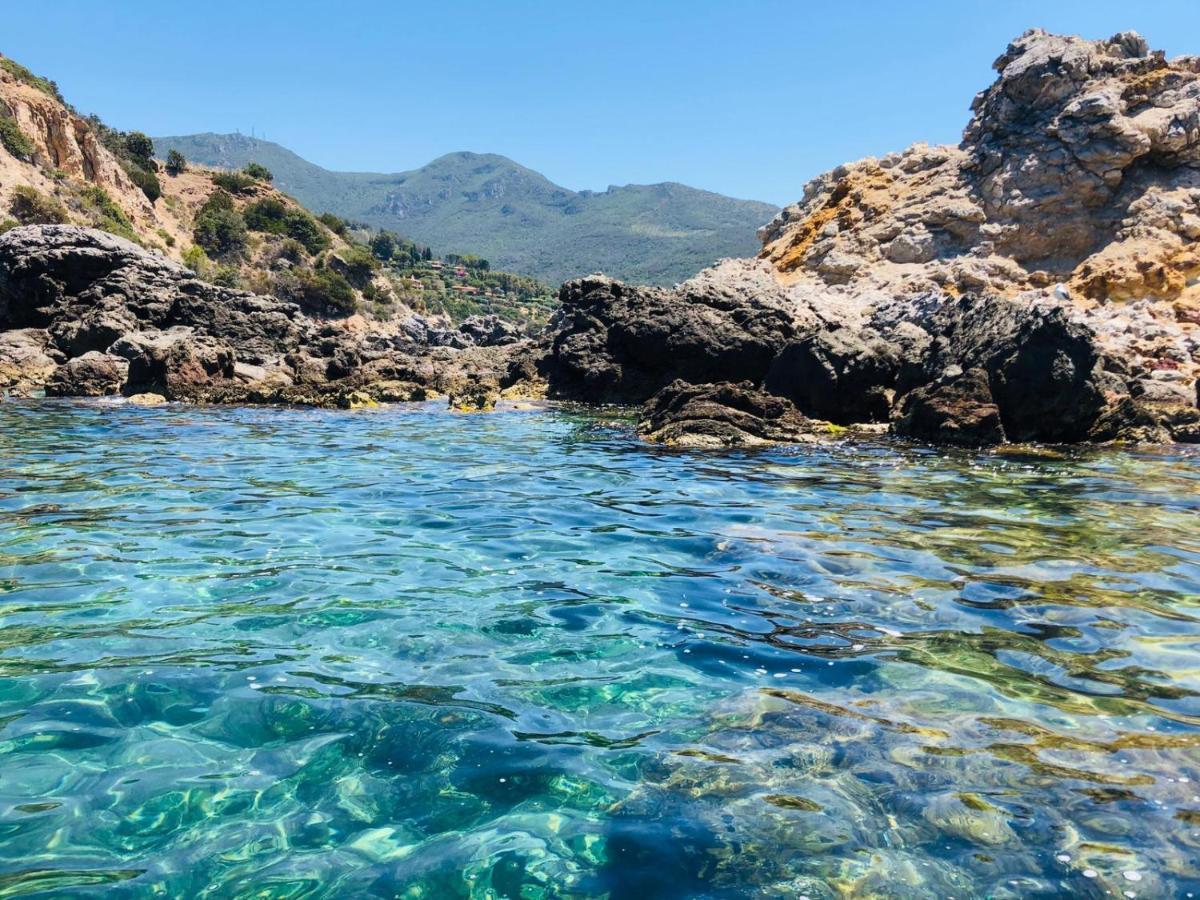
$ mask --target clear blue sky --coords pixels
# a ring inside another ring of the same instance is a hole
[[[806,179],[843,161],[903,148],[916,140],[957,141],[973,95],[991,80],[990,65],[1011,39],[1032,25],[1099,38],[1132,27],[1170,55],[1200,52],[1200,0],[1039,0],[926,0],[920,3],[776,0],[603,0],[328,3],[268,0],[179,2],[171,0],[10,0],[3,14],[0,50],[57,81],[73,104],[120,128],[161,134],[254,129],[319,164],[334,169],[395,171],[413,168],[454,149],[502,153],[573,189],[671,180],[738,196],[785,204],[798,198]]]

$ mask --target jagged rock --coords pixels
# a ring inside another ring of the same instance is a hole
[[[447,330],[449,346],[439,346],[440,331],[422,320],[405,329],[369,324],[361,320],[317,321],[303,315],[295,305],[273,298],[217,287],[196,279],[189,270],[126,241],[98,231],[70,226],[37,226],[13,229],[0,237],[0,331],[35,326],[52,341],[43,349],[53,363],[99,350],[129,361],[128,391],[158,392],[173,400],[239,403],[290,403],[338,406],[353,391],[362,391],[376,401],[415,398],[473,380],[494,384],[506,376],[525,342],[475,347],[468,334]],[[467,330],[503,342],[503,327],[484,319]],[[73,382],[63,379],[58,390],[69,391]]]
[[[70,360],[56,372],[46,385],[46,393],[51,396],[102,397],[120,394],[126,384],[130,366],[129,361],[119,356],[92,351]]]
[[[775,443],[803,443],[817,440],[818,436],[833,433],[829,424],[811,420],[802,415],[790,401],[758,390],[749,382],[694,385],[682,380],[676,380],[653,396],[644,406],[637,428],[638,433],[650,441],[674,446],[701,447],[751,446]]]
[[[1084,440],[1109,401],[1108,394],[1120,387],[1104,370],[1104,359],[1093,332],[1081,323],[1070,321],[1061,308],[1050,306],[1033,306],[995,297],[986,298],[970,295],[941,305],[927,320],[933,338],[923,365],[929,377],[936,378],[952,367],[962,370],[982,369],[986,374],[1009,441],[1071,442]]]
[[[775,356],[797,334],[793,316],[770,298],[733,287],[686,284],[675,290],[631,287],[599,275],[564,283],[559,296],[561,307],[552,326],[545,366],[552,395],[596,402],[641,402],[678,377],[694,383],[746,379],[760,383]]]
[[[452,409],[462,412],[490,411],[494,409],[500,397],[500,391],[498,383],[472,379],[463,384],[456,386],[450,393],[448,397],[448,406]]]
[[[20,329],[0,333],[0,394],[6,393],[21,396],[43,387],[58,368],[60,362],[55,357],[49,333],[41,329]]]
[[[521,339],[520,331],[515,325],[494,314],[470,316],[459,325],[458,332],[476,346],[499,346],[512,344]]]
[[[901,366],[900,349],[869,329],[854,331],[844,328],[816,332],[801,341],[787,345],[771,364],[766,376],[765,387],[772,393],[788,398],[805,414],[842,424],[887,421],[890,411],[892,394]]]
[[[165,331],[136,332],[123,337],[113,345],[112,352],[128,361],[129,366],[128,379],[131,390],[137,392],[157,392],[173,400],[203,400],[215,385],[234,378],[234,352],[208,335],[200,335],[185,327],[176,327]]]
[[[303,322],[295,305],[201,282],[184,267],[114,235],[75,226],[30,226],[11,230],[0,238],[0,328],[50,327],[60,348],[69,355],[107,348],[121,336],[135,330],[166,329],[182,324],[237,346],[248,363],[294,351],[301,340]]]
[[[992,395],[986,371],[979,367],[964,373],[959,370],[939,380],[910,392],[903,398],[892,427],[896,434],[930,442],[970,446],[984,446],[1001,443],[1005,440],[999,409]]]
[[[55,345],[69,357],[79,356],[90,351],[105,351],[124,334],[138,330],[138,321],[131,312],[118,306],[105,305],[83,312],[78,319],[66,318],[55,321],[51,329]]]

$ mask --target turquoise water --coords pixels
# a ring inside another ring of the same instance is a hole
[[[638,442],[625,422],[549,410],[461,416],[430,407],[349,412],[128,407],[65,402],[0,403],[0,897],[1020,897],[1191,896],[1200,884],[1200,455],[1190,451],[1091,451],[1069,455],[942,453],[884,443],[714,455],[662,451]]]

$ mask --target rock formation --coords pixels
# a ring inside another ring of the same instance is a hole
[[[996,61],[997,81],[977,96],[961,145],[911,149],[841,167],[810,182],[803,198],[763,229],[760,259],[729,260],[672,289],[634,287],[598,275],[567,282],[551,326],[532,344],[492,317],[474,317],[456,329],[410,314],[393,323],[312,319],[285,301],[203,283],[175,263],[98,232],[66,227],[17,228],[0,239],[0,387],[68,393],[155,393],[172,399],[358,405],[446,393],[463,409],[486,409],[512,389],[593,403],[647,403],[639,430],[652,440],[707,445],[802,439],[836,425],[874,424],[915,439],[973,445],[1003,441],[1200,440],[1200,58],[1166,59],[1130,32],[1097,42],[1028,31]]]
[[[374,401],[409,400],[460,389],[468,384],[507,382],[511,352],[524,346],[492,322],[480,323],[453,348],[362,327],[352,320],[323,321],[307,317],[292,303],[205,283],[183,266],[112,235],[75,226],[28,226],[0,235],[0,389],[24,393],[42,387],[54,395],[87,396],[157,393],[171,400],[351,405],[350,395],[359,393]],[[431,330],[421,321],[418,335]]]
[[[673,382],[654,395],[645,405],[636,431],[648,440],[672,446],[704,448],[748,446],[776,443],[806,443],[838,433],[829,424],[808,419],[799,413],[791,402],[756,389],[751,382],[693,385],[681,379]]]
[[[785,210],[759,234],[765,245],[759,261],[729,260],[670,292],[641,290],[593,277],[563,286],[563,309],[540,362],[553,394],[589,400],[642,401],[676,377],[695,383],[744,380],[793,402],[802,414],[845,424],[894,420],[896,432],[923,439],[973,444],[1007,440],[1195,439],[1200,349],[1200,58],[1166,59],[1131,32],[1098,42],[1031,31],[1017,39],[996,62],[997,82],[977,96],[960,146],[915,146],[901,153],[843,166],[810,182],[801,201]]]

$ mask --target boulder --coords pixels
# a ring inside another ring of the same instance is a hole
[[[955,302],[943,303],[925,322],[932,336],[923,365],[927,383],[938,380],[946,371],[981,369],[986,375],[992,397],[999,410],[1005,436],[1009,441],[1066,443],[1084,440],[1109,402],[1109,394],[1123,390],[1105,371],[1105,360],[1094,333],[1083,323],[1070,319],[1061,307],[1031,305],[998,297],[966,295]]]
[[[846,328],[836,328],[817,332],[801,341],[790,344],[775,358],[766,374],[765,387],[770,392],[789,399],[805,414],[842,424],[888,421],[892,395],[900,369],[900,349],[869,329],[856,331]]]
[[[448,395],[448,406],[452,409],[462,412],[471,412],[490,411],[494,409],[500,397],[499,385],[495,382],[478,379],[470,379],[464,383],[455,386]]]
[[[834,432],[828,424],[811,420],[802,415],[790,401],[758,390],[750,382],[695,385],[683,380],[676,380],[653,396],[644,406],[636,431],[648,441],[675,446],[704,448],[750,446],[778,443],[810,443]]]
[[[1005,436],[998,407],[992,395],[987,372],[980,367],[966,372],[956,371],[928,385],[916,389],[907,394],[900,403],[892,425],[895,434],[928,442],[968,446],[986,446],[1004,442]]]
[[[57,369],[61,358],[52,346],[49,333],[42,329],[19,329],[0,333],[0,394],[8,393],[23,396],[43,387]]]
[[[792,316],[777,299],[733,286],[688,284],[674,290],[632,287],[600,275],[564,283],[559,295],[561,307],[550,327],[543,364],[551,396],[598,402],[642,402],[677,378],[696,383],[749,380],[760,384],[777,353],[798,334]]]
[[[129,361],[119,356],[91,351],[83,355],[70,360],[55,373],[46,386],[46,393],[51,396],[99,397],[117,395],[121,393],[126,384],[130,368]]]
[[[127,335],[113,345],[112,352],[129,362],[128,382],[132,391],[160,393],[172,400],[206,400],[208,392],[235,377],[234,353],[229,348],[207,335],[198,335],[189,328],[178,327],[163,331],[145,331]]]
[[[459,325],[458,331],[474,346],[501,346],[515,343],[521,339],[520,331],[517,326],[494,314],[470,316]]]

